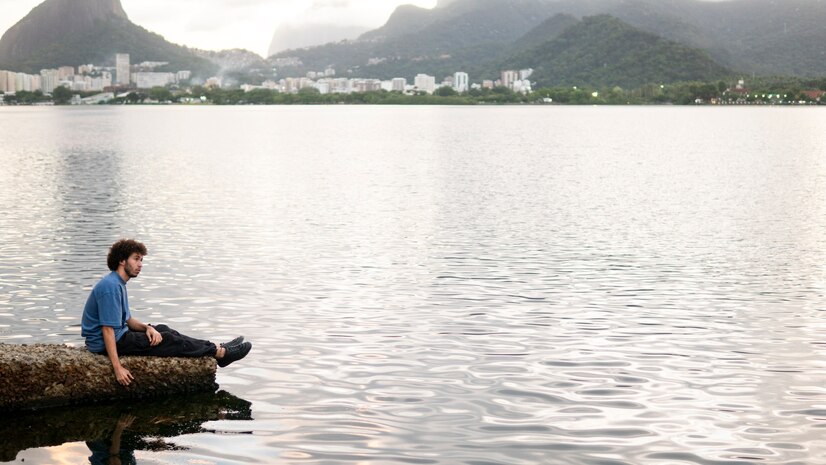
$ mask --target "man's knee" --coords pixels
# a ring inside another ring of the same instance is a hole
[[[153,326],[157,331],[162,332],[171,332],[173,331],[170,327],[165,324],[160,324],[158,325],[153,325]]]

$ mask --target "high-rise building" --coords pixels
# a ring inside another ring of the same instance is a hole
[[[116,84],[121,85],[128,86],[131,81],[131,75],[130,58],[129,54],[116,54]]]
[[[392,88],[391,86],[392,91],[398,91],[403,92],[406,90],[407,82],[405,78],[395,78],[391,80],[392,84]]]
[[[74,67],[70,66],[63,66],[59,68],[58,67],[57,73],[58,71],[58,78],[62,80],[70,78],[75,75],[75,71]]]
[[[505,70],[501,72],[501,84],[503,87],[512,88],[515,81],[519,80],[519,73],[515,70]]]
[[[176,75],[172,73],[141,72],[140,72],[134,74],[135,76],[138,89],[150,89],[154,87],[163,87],[176,82]]]
[[[40,71],[41,77],[42,92],[46,93],[52,93],[57,86],[60,80],[59,75],[59,71],[55,69],[44,69]]]
[[[454,74],[453,85],[453,89],[460,93],[469,91],[469,77],[467,73],[463,72],[457,72]]]
[[[8,72],[3,70],[0,70],[0,94],[4,93],[8,91]]]
[[[426,92],[431,95],[435,90],[435,77],[424,74],[418,74],[414,80],[414,85],[417,89],[417,90]]]

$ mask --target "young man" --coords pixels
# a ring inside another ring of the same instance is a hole
[[[245,357],[251,349],[251,343],[243,341],[243,335],[229,342],[218,345],[208,341],[192,338],[179,333],[165,325],[154,326],[142,323],[130,314],[126,286],[127,282],[140,274],[143,258],[147,253],[146,247],[140,242],[125,239],[112,244],[107,257],[107,265],[112,272],[95,285],[86,302],[82,318],[82,336],[86,338],[86,345],[89,351],[108,356],[113,366],[115,377],[121,385],[128,386],[135,378],[119,361],[119,355],[140,355],[170,357],[195,357],[212,356],[216,358],[219,366],[224,367]]]

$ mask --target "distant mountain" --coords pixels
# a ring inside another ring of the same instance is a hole
[[[342,40],[353,40],[370,29],[360,26],[340,26],[332,24],[315,24],[298,26],[286,25],[280,26],[275,32],[270,45],[268,57],[286,50],[304,48],[321,45],[328,43],[338,42]]]
[[[512,51],[525,51],[545,43],[556,38],[572,26],[579,24],[580,21],[574,16],[567,14],[557,14],[546,20],[515,41],[512,46]]]
[[[363,34],[357,41],[320,46],[280,53],[275,57],[298,56],[305,66],[292,70],[297,73],[309,70],[323,69],[330,64],[352,76],[370,76],[384,78],[403,76],[410,78],[419,72],[441,75],[451,74],[460,68],[474,67],[493,58],[526,32],[549,17],[545,0],[453,0],[430,10],[409,5],[399,6],[383,27]]]
[[[635,26],[687,45],[704,49],[719,62],[740,71],[769,75],[786,75],[809,76],[826,74],[826,49],[812,45],[826,43],[826,0],[737,0],[713,2],[690,0],[625,0],[610,6],[603,11]]]
[[[132,63],[146,61],[166,61],[170,70],[191,70],[196,75],[207,77],[217,71],[217,66],[205,59],[197,56],[187,48],[167,42],[162,36],[150,32],[130,21],[119,0],[46,0],[5,33],[0,41],[0,68],[36,74],[42,69],[69,65],[76,66],[83,63],[114,64],[115,53],[129,53]]]
[[[384,25],[374,30],[364,33],[359,39],[362,41],[371,41],[375,42],[384,41],[400,37],[419,31],[430,24],[435,17],[432,10],[427,9],[412,5],[405,4],[397,7]]]
[[[816,45],[826,42],[826,0],[734,0],[717,2],[694,0],[453,0],[439,3],[436,8],[426,9],[408,5],[399,7],[382,27],[366,33],[357,40],[342,44],[331,44],[277,54],[298,57],[311,71],[333,65],[340,71],[350,71],[349,75],[388,78],[398,76],[410,78],[419,72],[442,76],[461,69],[486,73],[490,78],[490,64],[502,61],[504,55],[524,51],[525,44],[517,44],[517,40],[531,41],[527,34],[544,21],[560,13],[578,18],[606,14],[619,19],[631,26],[692,48],[701,49],[722,66],[739,72],[780,75],[826,75],[826,50]]]
[[[501,69],[535,68],[535,72],[531,79],[541,86],[589,85],[599,87],[638,87],[645,84],[662,84],[683,81],[708,81],[731,76],[731,71],[718,64],[703,51],[677,43],[638,29],[608,15],[600,15],[586,18],[558,34],[552,39],[525,51],[498,64]],[[540,36],[533,32],[527,36],[535,40]]]

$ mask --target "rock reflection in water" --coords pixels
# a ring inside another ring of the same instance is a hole
[[[203,423],[216,420],[251,420],[251,403],[223,391],[212,394],[191,395],[184,398],[172,398],[151,402],[110,404],[106,405],[52,409],[14,414],[0,425],[0,436],[3,440],[0,446],[0,462],[14,461],[19,452],[28,449],[55,446],[71,442],[85,441],[91,452],[90,462],[94,464],[135,463],[134,450],[166,451],[183,449],[167,439],[183,435],[206,432]]]

